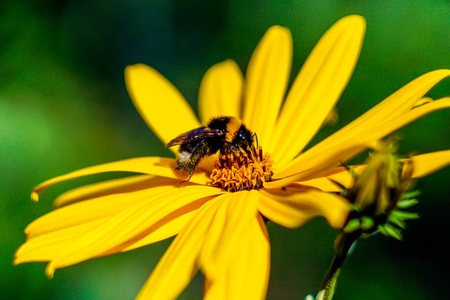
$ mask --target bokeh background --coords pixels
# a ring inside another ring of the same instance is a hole
[[[349,1],[241,0],[165,0],[139,1],[112,0],[70,1],[42,0],[2,0],[0,4],[0,211],[1,220],[0,299],[133,299],[170,242],[166,241],[130,252],[89,261],[57,271],[52,281],[45,277],[43,263],[12,266],[14,251],[24,240],[23,230],[29,222],[50,210],[53,198],[66,189],[104,177],[89,178],[59,185],[46,192],[38,204],[29,200],[30,188],[44,180],[86,166],[133,157],[149,155],[171,156],[169,151],[161,149],[162,144],[146,126],[132,105],[124,86],[123,71],[127,64],[143,63],[153,66],[177,86],[195,109],[200,78],[212,64],[232,57],[245,70],[254,47],[270,25],[279,24],[290,28],[294,39],[294,59],[292,77],[296,74],[319,37],[338,19],[349,14],[360,14],[367,19],[367,31],[360,59],[353,76],[338,105],[339,123],[323,129],[312,144],[343,126],[411,80],[431,70],[450,67],[450,5],[448,0]],[[448,248],[450,203],[449,167],[418,181],[417,186],[423,193],[420,205],[413,207],[423,218],[410,222],[402,243],[379,235],[361,242],[345,265],[335,299],[450,299],[448,286],[450,265]],[[316,292],[332,258],[334,239],[337,233],[322,219],[316,219],[302,228],[290,230],[269,223],[272,246],[272,267],[268,299],[303,299],[307,294]],[[398,131],[402,138],[400,152],[405,154],[450,149],[449,111],[438,111]],[[202,276],[197,276],[180,299],[197,299],[201,297]],[[448,80],[441,83],[428,94],[434,98],[449,95],[450,85]]]

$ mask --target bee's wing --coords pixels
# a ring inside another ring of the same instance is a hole
[[[224,134],[224,132],[217,129],[212,129],[206,126],[203,126],[188,132],[184,133],[173,139],[167,144],[162,148],[168,148],[176,145],[180,145],[190,143],[194,141],[202,139],[216,136]]]
[[[176,145],[180,145],[186,142],[184,142],[184,141],[186,133],[184,133],[173,139],[170,142],[163,146],[163,149],[171,147]]]

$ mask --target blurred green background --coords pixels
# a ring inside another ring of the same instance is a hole
[[[320,132],[316,142],[343,126],[411,80],[431,70],[450,67],[450,5],[448,0],[376,1],[213,0],[135,1],[113,0],[72,1],[38,0],[33,1],[3,0],[0,5],[0,212],[1,216],[0,299],[133,299],[170,242],[164,242],[126,253],[89,261],[56,272],[54,279],[48,280],[44,274],[44,264],[37,263],[12,266],[14,252],[24,240],[23,230],[28,223],[50,210],[52,201],[60,192],[92,180],[78,180],[50,189],[37,204],[28,199],[31,188],[44,180],[86,166],[133,157],[149,155],[170,155],[144,123],[132,105],[124,86],[123,71],[127,64],[144,63],[153,66],[174,83],[195,109],[198,87],[202,76],[210,65],[232,57],[245,71],[251,52],[270,25],[279,24],[290,28],[294,39],[293,77],[321,35],[338,19],[349,14],[360,14],[367,19],[367,31],[360,59],[350,83],[338,105],[339,123]],[[449,167],[419,181],[417,186],[423,193],[420,205],[413,207],[423,218],[410,222],[403,242],[378,236],[361,242],[345,265],[335,299],[450,299],[449,282],[450,255],[448,250],[450,201]],[[316,292],[332,258],[332,245],[337,232],[329,227],[323,219],[316,219],[300,229],[290,230],[269,223],[272,246],[272,266],[268,299],[303,299],[307,294]],[[423,118],[401,130],[401,154],[420,153],[450,148],[449,111],[439,111]],[[185,299],[200,299],[202,278],[198,275],[181,297]],[[448,80],[441,83],[428,94],[435,98],[449,95],[450,85]]]

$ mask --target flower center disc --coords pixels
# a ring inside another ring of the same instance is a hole
[[[268,182],[271,181],[273,173],[271,169],[273,162],[267,153],[263,155],[262,147],[260,145],[258,152],[253,146],[245,151],[237,152],[232,152],[225,154],[220,154],[215,163],[215,167],[210,176],[212,180],[211,185],[217,187],[227,190],[229,192],[233,192],[245,190],[259,189],[263,187],[264,182]]]

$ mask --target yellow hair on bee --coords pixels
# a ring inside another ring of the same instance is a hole
[[[230,119],[226,126],[227,128],[226,141],[228,142],[232,142],[233,140],[233,139],[240,128],[242,124],[238,119],[234,117],[230,117]]]

